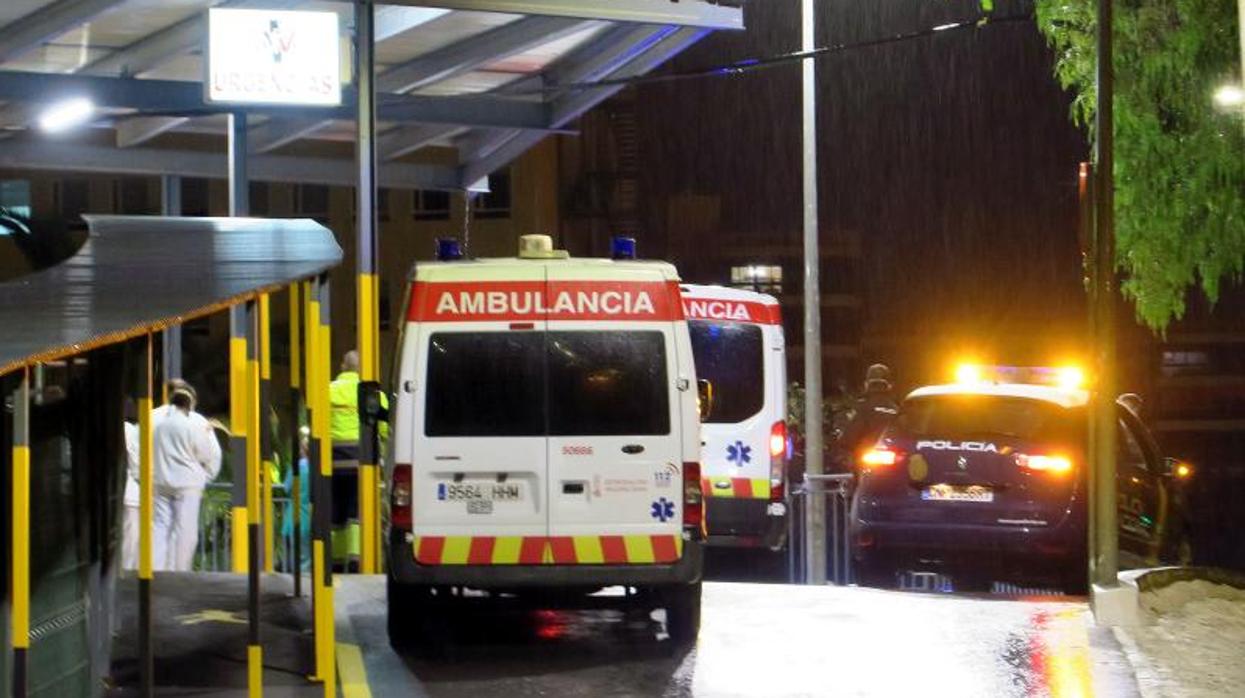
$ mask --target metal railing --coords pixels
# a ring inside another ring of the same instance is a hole
[[[209,483],[205,492],[199,518],[199,540],[194,559],[194,570],[199,571],[232,571],[232,483]],[[294,547],[297,533],[292,526],[286,527],[286,519],[293,516],[291,500],[281,485],[277,484],[273,489],[274,547],[274,571],[291,574],[294,564]],[[307,570],[310,563],[310,556],[307,551],[309,543],[304,535],[303,567]],[[302,526],[307,527],[310,515],[304,511],[302,518]]]
[[[854,581],[852,568],[849,535],[850,506],[854,483],[854,474],[840,473],[815,475],[806,473],[803,481],[792,492],[789,500],[791,507],[788,518],[788,578],[791,583],[804,583],[807,579],[805,543],[806,537],[806,504],[810,496],[821,496],[826,498],[827,580],[838,585],[847,585]]]

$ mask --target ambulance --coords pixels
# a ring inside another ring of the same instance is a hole
[[[599,605],[608,596],[587,597],[606,587],[623,586],[629,608],[665,609],[667,633],[677,643],[693,643],[699,627],[703,521],[697,380],[676,269],[668,263],[634,260],[634,241],[617,241],[613,259],[572,259],[546,236],[522,236],[518,258],[465,260],[452,242],[439,248],[440,261],[416,264],[409,282],[393,385],[395,396],[389,468],[390,518],[387,535],[389,635],[395,646],[410,645],[429,631],[421,622],[448,613],[462,598],[480,595],[526,597]]]
[[[703,418],[701,457],[703,488],[706,498],[707,545],[779,549],[785,546],[788,508],[785,499],[789,445],[786,427],[786,366],[784,337],[779,303],[773,296],[734,288],[685,284],[681,287],[698,378],[710,385],[712,394]]]

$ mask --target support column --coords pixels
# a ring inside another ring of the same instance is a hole
[[[140,376],[141,382],[137,405],[139,423],[139,474],[140,496],[138,592],[139,596],[139,650],[140,696],[151,698],[155,694],[152,604],[154,517],[154,500],[153,435],[152,414],[154,406],[154,378],[153,374],[154,340],[150,332],[146,337]]]
[[[326,698],[336,698],[335,638],[331,555],[332,461],[328,387],[330,380],[331,335],[330,284],[326,274],[313,282],[309,314],[306,319],[309,354],[307,370],[308,380],[308,400],[311,407],[313,461],[312,492],[313,601],[315,633],[316,671],[315,679],[323,682]]]
[[[803,200],[804,313],[805,415],[805,450],[806,474],[821,475],[824,471],[821,329],[820,276],[816,110],[816,59],[806,58],[802,62]],[[806,480],[806,581],[810,584],[825,584],[827,569],[826,506],[823,492],[825,484],[819,480]],[[807,52],[815,49],[815,0],[801,0],[802,24],[802,50]]]
[[[13,395],[13,424],[11,470],[11,562],[10,598],[12,661],[12,697],[23,698],[28,695],[29,670],[30,566],[30,461],[29,438],[30,412],[30,387],[29,369],[23,367],[20,382]]]
[[[273,499],[273,451],[272,426],[270,422],[271,392],[271,325],[270,296],[266,293],[258,297],[258,354],[259,358],[258,415],[253,421],[258,434],[260,467],[259,478],[262,496],[260,513],[263,524],[263,545],[262,568],[265,573],[275,572],[275,521]]]
[[[1093,452],[1094,551],[1092,559],[1092,580],[1098,586],[1111,587],[1118,585],[1118,551],[1116,457],[1118,415],[1115,400],[1117,393],[1116,360],[1117,356],[1115,246],[1114,236],[1113,137],[1113,13],[1111,0],[1098,0],[1098,33],[1096,135],[1097,174],[1094,249],[1094,293],[1092,297],[1094,317],[1095,386],[1091,408]]]
[[[261,301],[250,300],[245,305],[247,355],[246,418],[248,438],[246,442],[246,496],[248,557],[247,562],[248,586],[248,695],[253,697],[262,695],[262,647],[260,641],[260,606],[261,538],[260,523],[263,519],[260,500],[262,457],[260,451],[261,437],[261,382],[260,359],[262,326],[266,320]]]
[[[293,539],[293,586],[295,599],[302,597],[302,561],[301,500],[302,488],[306,484],[302,482],[300,465],[301,455],[300,417],[302,377],[301,344],[301,318],[302,314],[301,283],[290,284],[288,291],[289,307],[289,381],[290,385],[289,402],[291,433],[290,451],[292,455],[291,488],[290,492]]]
[[[356,157],[358,170],[357,197],[357,314],[361,381],[376,381],[379,373],[379,347],[377,256],[376,175],[374,60],[374,7],[371,0],[356,1],[356,79],[358,84]],[[378,571],[380,537],[379,532],[377,429],[364,419],[360,410],[358,455],[359,459],[358,496],[360,524],[360,573],[372,574]]]
[[[162,332],[162,368],[163,382],[166,386],[169,380],[183,377],[182,360],[182,325],[172,325]],[[161,180],[161,215],[168,217],[177,217],[182,215],[181,196],[181,177],[176,175],[162,175]],[[168,395],[162,395],[166,400]]]
[[[247,572],[249,511],[246,505],[247,499],[246,485],[242,468],[247,459],[247,417],[246,412],[248,347],[246,338],[247,330],[246,309],[240,305],[230,308],[230,424],[230,459],[233,482],[231,543],[233,573]],[[228,170],[229,214],[234,217],[246,217],[249,213],[246,118],[244,114],[231,113],[229,117],[228,140]]]

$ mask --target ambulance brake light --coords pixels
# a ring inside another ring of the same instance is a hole
[[[460,242],[454,238],[437,238],[435,242],[436,252],[436,258],[441,261],[451,261],[458,260],[463,258],[463,251]]]
[[[395,529],[406,530],[411,530],[412,524],[412,487],[411,466],[407,464],[397,464],[394,468],[392,479],[391,502],[391,524]]]
[[[611,239],[611,258],[617,260],[633,260],[637,258],[637,250],[636,239],[632,237],[622,236],[613,236]]]
[[[704,513],[703,494],[700,463],[694,462],[684,462],[682,471],[684,492],[683,513],[683,522],[684,530],[692,535],[694,539],[700,539],[704,526]]]
[[[787,448],[787,431],[785,421],[778,421],[773,424],[770,437],[769,444],[770,454],[772,458],[776,459],[785,457]]]
[[[785,497],[785,469],[788,453],[787,427],[785,421],[777,421],[772,425],[769,444],[770,454],[770,501],[782,501]]]

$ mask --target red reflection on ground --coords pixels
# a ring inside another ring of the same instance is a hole
[[[1033,633],[1029,642],[1029,658],[1032,681],[1028,688],[1027,695],[1040,695],[1055,698],[1078,698],[1094,696],[1087,634],[1082,613],[1076,610],[1069,609],[1052,613],[1044,610],[1034,613],[1031,622]]]

